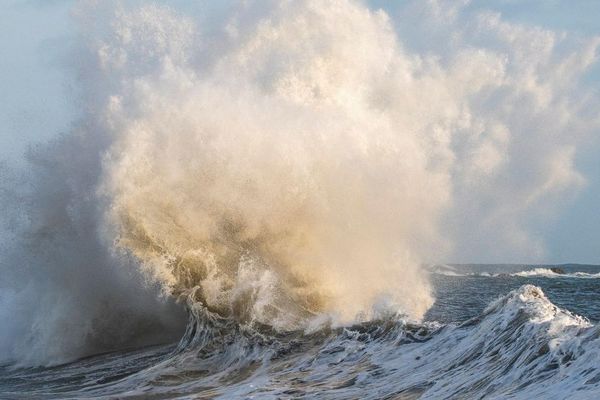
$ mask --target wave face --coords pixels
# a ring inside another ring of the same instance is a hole
[[[586,320],[552,304],[538,287],[525,285],[491,303],[482,314],[461,324],[447,325],[436,323],[414,324],[394,316],[350,326],[308,334],[300,332],[278,333],[267,327],[250,327],[212,313],[194,301],[186,333],[176,348],[159,348],[125,354],[103,356],[54,369],[36,376],[35,384],[28,383],[26,395],[67,398],[108,397],[114,396],[135,398],[150,395],[165,398],[183,397],[190,394],[229,398],[290,398],[295,397],[360,398],[513,398],[584,399],[595,398],[600,392],[600,329]],[[4,394],[20,393],[32,370],[22,370],[3,375]]]
[[[542,245],[528,233],[526,224],[544,198],[545,212],[584,182],[574,165],[575,148],[598,121],[582,114],[596,105],[596,96],[584,90],[578,82],[595,60],[598,40],[569,40],[566,35],[512,24],[491,13],[468,14],[459,7],[415,2],[392,14],[351,0],[303,2],[249,1],[212,6],[206,4],[171,7],[155,4],[82,1],[73,12],[80,29],[74,49],[82,114],[72,131],[28,152],[28,171],[11,174],[0,191],[5,235],[0,276],[0,319],[10,322],[0,327],[0,361],[22,365],[51,365],[110,350],[172,341],[186,330],[184,305],[230,323],[233,330],[262,328],[280,334],[317,332],[394,315],[418,321],[434,302],[431,285],[421,263],[456,254],[471,257],[472,246],[488,256],[542,254]],[[241,350],[261,354],[270,346]]]

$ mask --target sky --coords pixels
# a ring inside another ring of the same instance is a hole
[[[539,234],[544,237],[548,250],[547,263],[585,263],[600,264],[600,149],[598,144],[581,149],[577,159],[577,165],[587,180],[587,184],[575,198],[561,210],[557,217],[539,228]],[[555,30],[563,30],[577,34],[593,36],[600,35],[600,23],[597,17],[600,13],[600,2],[592,0],[533,0],[529,1],[505,0],[495,2],[480,0],[472,2],[474,7],[487,7],[495,3],[493,7],[508,19],[525,24],[533,24]],[[587,76],[589,86],[596,92],[600,92],[600,65],[595,65]]]
[[[76,27],[69,14],[74,2],[66,0],[39,1],[10,0],[0,3],[0,158],[11,164],[22,165],[22,155],[29,146],[44,142],[62,132],[67,132],[79,113],[76,86],[73,77],[73,69],[65,63],[76,35]],[[530,232],[545,243],[545,251],[541,261],[547,263],[600,263],[600,157],[599,140],[591,140],[586,145],[578,146],[574,164],[586,181],[574,196],[568,196],[552,214],[530,225]],[[528,26],[538,26],[555,31],[565,31],[577,37],[588,37],[600,35],[600,24],[597,18],[600,13],[600,2],[589,0],[534,0],[528,1],[506,0],[493,1],[473,0],[463,7],[466,13],[490,9],[500,13],[505,20]],[[584,78],[585,86],[594,93],[600,93],[600,67],[596,64]],[[373,0],[369,3],[375,8],[380,7],[392,14],[403,3],[384,0]],[[484,255],[464,258],[459,255],[455,262],[491,262]]]

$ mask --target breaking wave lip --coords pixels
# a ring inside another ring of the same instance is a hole
[[[412,323],[398,315],[340,328],[326,327],[311,333],[299,331],[278,333],[267,326],[244,325],[209,311],[200,304],[191,304],[187,331],[176,348],[167,353],[163,350],[149,351],[152,364],[128,376],[103,377],[87,384],[85,393],[59,392],[62,397],[110,396],[125,393],[129,396],[141,396],[150,393],[167,398],[201,393],[229,398],[266,397],[315,397],[326,392],[329,398],[346,398],[359,396],[365,398],[449,398],[456,397],[479,398],[488,396],[518,398],[589,398],[600,392],[600,327],[593,325],[586,319],[553,305],[538,286],[524,285],[491,303],[482,314],[460,324]],[[95,368],[105,372],[116,363],[129,364],[129,358],[140,360],[139,352],[132,355],[111,358]],[[50,395],[45,386],[36,395]]]
[[[534,277],[557,278],[571,278],[592,279],[596,279],[600,278],[600,273],[591,273],[579,271],[567,273],[557,272],[549,268],[543,268],[541,267],[514,272],[506,273],[476,272],[461,272],[451,266],[445,265],[434,267],[430,272],[435,275],[439,275],[457,277],[473,276],[488,277]]]

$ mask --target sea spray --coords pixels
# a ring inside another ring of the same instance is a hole
[[[103,78],[120,83],[106,106],[115,139],[105,158],[105,184],[103,188],[111,206],[106,219],[113,226],[118,246],[139,258],[146,270],[176,293],[199,285],[198,297],[209,307],[227,314],[248,307],[262,323],[272,324],[294,309],[337,314],[342,321],[351,321],[360,313],[367,316],[373,304],[385,297],[399,309],[418,318],[432,303],[429,287],[418,267],[420,248],[435,241],[435,222],[448,197],[447,175],[429,167],[432,153],[406,121],[396,120],[388,105],[380,104],[389,83],[405,85],[402,73],[416,74],[415,62],[401,50],[385,16],[350,3],[327,5],[310,4],[281,6],[254,22],[242,39],[225,33],[229,46],[208,49],[191,27],[182,32],[176,15],[168,9],[154,8],[137,11],[155,17],[119,19],[119,28],[101,47],[103,53],[123,55],[100,70]],[[121,31],[145,33],[143,38],[120,35]],[[138,46],[150,44],[154,52],[141,54]],[[143,63],[144,72],[129,78],[129,73]],[[242,30],[233,20],[228,30]],[[177,30],[164,41],[163,32]],[[204,61],[199,65],[192,62],[194,56]],[[235,304],[251,301],[253,306]]]
[[[368,319],[384,308],[419,318],[433,301],[428,282],[419,263],[457,256],[531,257],[540,255],[544,248],[526,225],[543,200],[546,212],[584,182],[574,165],[576,147],[598,120],[581,117],[583,109],[595,109],[596,98],[584,91],[578,81],[595,60],[598,41],[566,41],[563,34],[508,23],[495,13],[465,14],[455,5],[444,19],[437,18],[445,6],[415,1],[405,12],[419,10],[419,19],[368,8],[364,3],[345,1],[241,2],[232,7],[141,5],[137,3],[81,2],[73,13],[80,24],[80,40],[73,50],[81,98],[76,99],[83,113],[71,131],[28,152],[29,167],[21,187],[9,182],[1,193],[11,236],[2,249],[0,317],[9,322],[0,327],[0,346],[4,360],[32,364],[53,364],[112,349],[173,340],[184,331],[184,322],[172,300],[191,297],[212,313],[246,324],[266,324],[281,331],[313,327],[317,320],[343,324]],[[429,43],[446,43],[451,54]],[[425,32],[415,44],[410,35]]]

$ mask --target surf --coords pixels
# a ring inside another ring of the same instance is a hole
[[[90,374],[80,391],[72,392],[60,390],[63,383],[48,381],[29,393],[47,397],[97,397],[125,393],[129,396],[141,396],[148,390],[166,397],[175,397],[191,393],[211,393],[216,396],[243,397],[257,395],[269,397],[314,396],[326,389],[332,398],[345,398],[360,395],[369,398],[405,397],[436,398],[443,396],[485,397],[492,394],[526,399],[532,396],[589,398],[600,389],[600,371],[597,364],[600,331],[596,325],[551,303],[539,287],[524,285],[489,304],[482,314],[459,324],[413,323],[398,315],[344,327],[323,329],[312,333],[295,332],[279,333],[269,328],[251,327],[199,308],[191,312],[186,333],[177,346],[100,357],[57,368],[54,373],[66,377],[70,369],[83,371],[88,363],[98,370],[119,369],[121,364],[138,365],[140,369],[125,376],[106,377]],[[23,379],[34,371],[18,371],[14,375]],[[140,355],[144,355],[147,363],[141,362]]]
[[[167,6],[81,2],[73,12],[79,31],[72,50],[81,114],[71,130],[29,150],[24,172],[0,166],[9,178],[1,192],[3,233],[0,304],[0,339],[1,361],[13,367],[56,366],[95,354],[176,341],[182,337],[177,360],[194,362],[193,350],[213,345],[215,366],[244,366],[249,376],[276,352],[295,354],[298,362],[312,360],[294,352],[294,345],[313,353],[331,341],[327,360],[367,353],[360,339],[376,332],[425,340],[433,328],[422,325],[422,318],[435,302],[430,276],[422,265],[459,254],[467,258],[477,242],[486,256],[541,257],[544,249],[522,216],[535,217],[541,199],[558,199],[584,185],[574,161],[578,140],[597,125],[580,123],[584,109],[595,109],[596,98],[582,89],[579,81],[594,64],[598,41],[569,42],[562,34],[514,25],[485,12],[464,23],[457,20],[440,21],[430,9],[418,27],[410,19],[351,0],[325,3],[314,1],[287,3],[244,2],[224,9]],[[433,44],[447,41],[443,29],[463,27],[448,56]],[[439,36],[420,47],[410,39],[423,30]],[[234,344],[243,357],[220,358],[223,343]],[[349,387],[371,376],[366,372],[336,384]],[[556,86],[553,71],[561,71],[567,84]],[[548,141],[546,135],[570,132],[559,141]],[[489,41],[470,40],[482,28]],[[165,363],[149,371],[166,368],[177,372],[176,365]],[[335,350],[338,342],[353,346],[353,350]],[[445,328],[459,337],[467,328]],[[427,23],[449,24],[429,31]],[[531,43],[539,44],[543,52],[530,51]],[[137,376],[145,382],[145,366]]]

